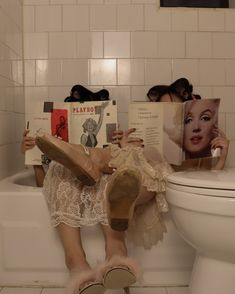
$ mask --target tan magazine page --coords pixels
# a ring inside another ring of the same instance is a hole
[[[129,128],[136,128],[135,136],[143,139],[145,145],[152,146],[158,149],[159,152],[164,155],[164,156],[168,162],[177,165],[181,163],[182,159],[182,150],[181,146],[182,138],[182,125],[183,103],[174,103],[160,102],[156,103],[146,102],[132,102],[129,106]]]
[[[29,126],[29,136],[35,137],[38,132],[50,134],[58,138],[71,143],[80,144],[91,147],[104,147],[110,144],[112,135],[117,128],[117,108],[116,101],[112,100],[108,101],[99,101],[79,103],[79,102],[74,103],[54,102],[39,102],[34,105],[34,111],[26,113],[26,121]],[[36,145],[32,150],[28,150],[25,155],[25,165],[40,165],[46,162],[47,158],[42,153]]]

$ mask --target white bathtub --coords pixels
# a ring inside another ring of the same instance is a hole
[[[29,169],[21,172],[10,177],[0,181],[0,286],[4,286],[9,285],[13,286],[20,285],[63,286],[67,280],[68,274],[64,262],[63,251],[57,236],[55,229],[51,229],[46,203],[42,194],[41,188],[35,187],[33,171]],[[167,219],[168,232],[165,236],[164,241],[159,244],[150,250],[145,250],[141,248],[129,248],[130,255],[137,257],[144,269],[144,278],[146,286],[166,285],[187,285],[188,283],[194,257],[194,251],[179,237],[170,220]],[[97,260],[102,260],[104,256],[104,246],[102,236],[99,227],[88,227],[83,229],[84,246],[87,252],[88,258],[91,264],[96,264]]]

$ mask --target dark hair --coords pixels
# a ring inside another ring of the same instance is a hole
[[[178,79],[169,86],[169,90],[170,92],[178,95],[182,97],[184,101],[185,100],[190,100],[194,99],[192,97],[193,87],[191,83],[185,78],[181,78],[179,79]]]
[[[97,92],[93,92],[81,85],[74,85],[71,90],[70,95],[70,96],[64,99],[64,102],[77,102],[94,101],[98,101],[109,100],[109,94],[108,90],[104,89],[101,90]]]
[[[151,102],[159,102],[161,97],[162,96],[167,93],[168,93],[168,86],[166,85],[156,85],[149,89],[148,94],[147,92],[147,96]]]

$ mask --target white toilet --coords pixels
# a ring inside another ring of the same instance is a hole
[[[193,268],[190,284],[190,294],[235,294],[235,168],[231,168],[223,171],[191,171],[174,173],[169,177],[167,186],[166,195],[170,208],[172,217],[179,232],[185,240],[195,248],[197,253]]]

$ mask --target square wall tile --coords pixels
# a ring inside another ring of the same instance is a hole
[[[49,57],[52,58],[75,58],[76,56],[76,33],[74,32],[59,32],[57,33],[50,33],[49,36]]]
[[[37,60],[36,63],[36,85],[39,86],[58,85],[58,86],[62,84],[62,70],[61,61],[57,60]]]
[[[104,3],[107,4],[129,4],[133,1],[131,0],[104,0]]]
[[[36,81],[36,77],[35,72],[36,74],[35,60],[25,60],[24,63],[24,82],[25,86],[27,86],[31,85],[31,86],[35,85]]]
[[[24,14],[23,21],[24,33],[30,33],[35,31],[35,10],[34,6],[24,6],[23,9],[23,16]]]
[[[0,127],[0,145],[10,144],[14,142],[15,138],[15,130],[14,117],[14,113],[10,112],[1,111],[0,114],[0,124],[3,126],[7,126],[7,128],[2,127],[1,129]]]
[[[110,99],[115,100],[116,99],[118,112],[126,112],[126,109],[127,111],[130,100],[130,87],[128,86],[119,86],[115,87],[106,87],[110,94]]]
[[[229,149],[228,156],[226,160],[226,165],[224,166],[229,167],[235,167],[235,151],[234,153],[235,147],[235,140],[231,140],[229,145]]]
[[[48,101],[54,101],[63,102],[66,97],[70,96],[70,91],[73,85],[72,84],[68,86],[50,87],[48,87],[48,93],[49,91],[48,98],[49,98]]]
[[[50,4],[50,0],[23,0],[23,4],[26,5],[45,5]]]
[[[76,0],[65,0],[67,1],[63,0],[50,0],[50,3],[51,5],[56,4],[68,5],[72,4],[76,4]]]
[[[131,89],[131,101],[149,101],[147,97],[147,94],[149,90],[152,86],[132,86]]]
[[[189,58],[211,58],[212,56],[212,33],[202,32],[189,32],[191,33],[186,33],[186,57]]]
[[[168,59],[163,60],[159,59],[150,59],[145,61],[145,84],[148,85],[167,84],[169,84],[172,79],[172,65],[171,60],[166,60]]]
[[[103,58],[103,32],[80,32],[76,34],[77,42],[77,46],[76,51],[77,49],[77,55],[76,53],[77,58]]]
[[[182,9],[178,10],[176,9],[172,9],[172,30],[175,31],[197,31],[198,29],[198,10],[194,9]]]
[[[143,30],[144,26],[144,14],[143,5],[119,5],[117,11],[117,29],[119,30],[123,30],[134,31]]]
[[[23,61],[21,60],[13,60],[11,63],[11,72],[12,80],[17,84],[23,85]]]
[[[48,34],[46,33],[28,33],[24,34],[24,58],[27,59],[31,59],[48,58]]]
[[[94,6],[90,6],[90,30],[95,31],[116,30],[116,6],[114,5],[98,5]]]
[[[122,59],[118,60],[118,84],[121,85],[139,85],[144,84],[144,60],[140,59]]]
[[[88,31],[89,29],[89,10],[88,6],[82,5],[70,5],[66,6],[63,6],[63,31]]]
[[[213,96],[211,96],[217,98],[215,97],[221,98],[220,109],[221,113],[222,112],[228,113],[235,112],[235,98],[234,100],[235,87],[220,87],[216,86],[218,87],[213,87]]]
[[[174,58],[181,58],[185,57],[185,33],[181,32],[159,32],[158,35],[158,57],[165,58],[173,57]]]
[[[60,85],[69,85],[78,84],[87,85],[88,83],[88,60],[86,59],[79,59],[71,60],[73,59],[69,60],[63,60],[62,63],[62,84]]]
[[[226,114],[224,113],[219,112],[219,116],[218,125],[219,129],[225,133],[226,133]]]
[[[233,86],[235,86],[235,60],[233,59],[229,59],[231,60],[226,60],[225,62],[226,78],[226,85]]]
[[[36,18],[35,24],[36,28],[36,32],[42,32],[57,31],[61,31],[62,27],[61,8],[60,6],[36,6],[35,11],[35,20]]]
[[[80,4],[88,4],[86,5],[91,4],[103,4],[104,2],[104,0],[77,0],[77,3]]]
[[[22,136],[23,132],[26,127],[25,120],[25,114],[20,113],[16,113],[14,116],[15,132],[15,141],[17,142],[21,142],[22,140]]]
[[[35,102],[45,101],[49,101],[48,94],[48,87],[26,87],[25,90],[25,112],[28,113],[30,109],[33,109],[33,107],[35,104]]]
[[[131,57],[138,58],[152,58],[157,57],[157,46],[158,36],[156,32],[132,32],[131,35]]]
[[[89,71],[90,80],[90,84],[93,85],[116,85],[117,81],[116,72],[116,59],[105,59],[101,60],[97,59],[91,59],[89,62],[89,67],[90,73]]]
[[[193,85],[193,92],[196,94],[198,94],[203,98],[201,99],[206,98],[220,98],[220,96],[216,95],[217,96],[213,96],[212,92],[212,90],[213,92],[212,87],[206,86],[199,86],[195,84],[193,80],[190,80],[190,81]]]
[[[198,27],[199,31],[224,31],[225,21],[225,19],[224,10],[208,9],[200,9],[199,11],[198,9],[199,18],[199,22]]]
[[[224,60],[210,60],[207,59],[203,60],[199,60],[199,84],[202,85],[225,85],[225,65]]]
[[[23,114],[25,113],[25,98],[24,91],[25,87],[22,85],[23,86],[15,87],[14,88],[14,112],[20,113]]]
[[[235,45],[235,33],[231,32],[232,33],[214,33],[212,34],[213,46],[213,57],[216,58],[235,58],[235,49],[234,51]]]
[[[198,60],[196,59],[174,59],[172,63],[172,77],[174,82],[177,78],[185,77],[190,80],[193,84],[198,84],[199,78],[198,64]]]
[[[5,110],[9,112],[13,112],[14,110],[14,86],[13,84],[10,86],[6,87],[6,88],[5,95],[6,93],[5,99],[6,97],[5,102]]]
[[[235,32],[235,10],[233,9],[229,9],[231,10],[226,10],[225,13],[225,31],[234,32]]]
[[[130,33],[128,32],[104,32],[104,57],[107,58],[126,58],[130,57]]]
[[[152,5],[146,5],[144,8],[144,27],[146,31],[150,30],[151,31],[170,31],[171,29],[171,14],[170,10],[165,10],[157,9],[156,4]]]

